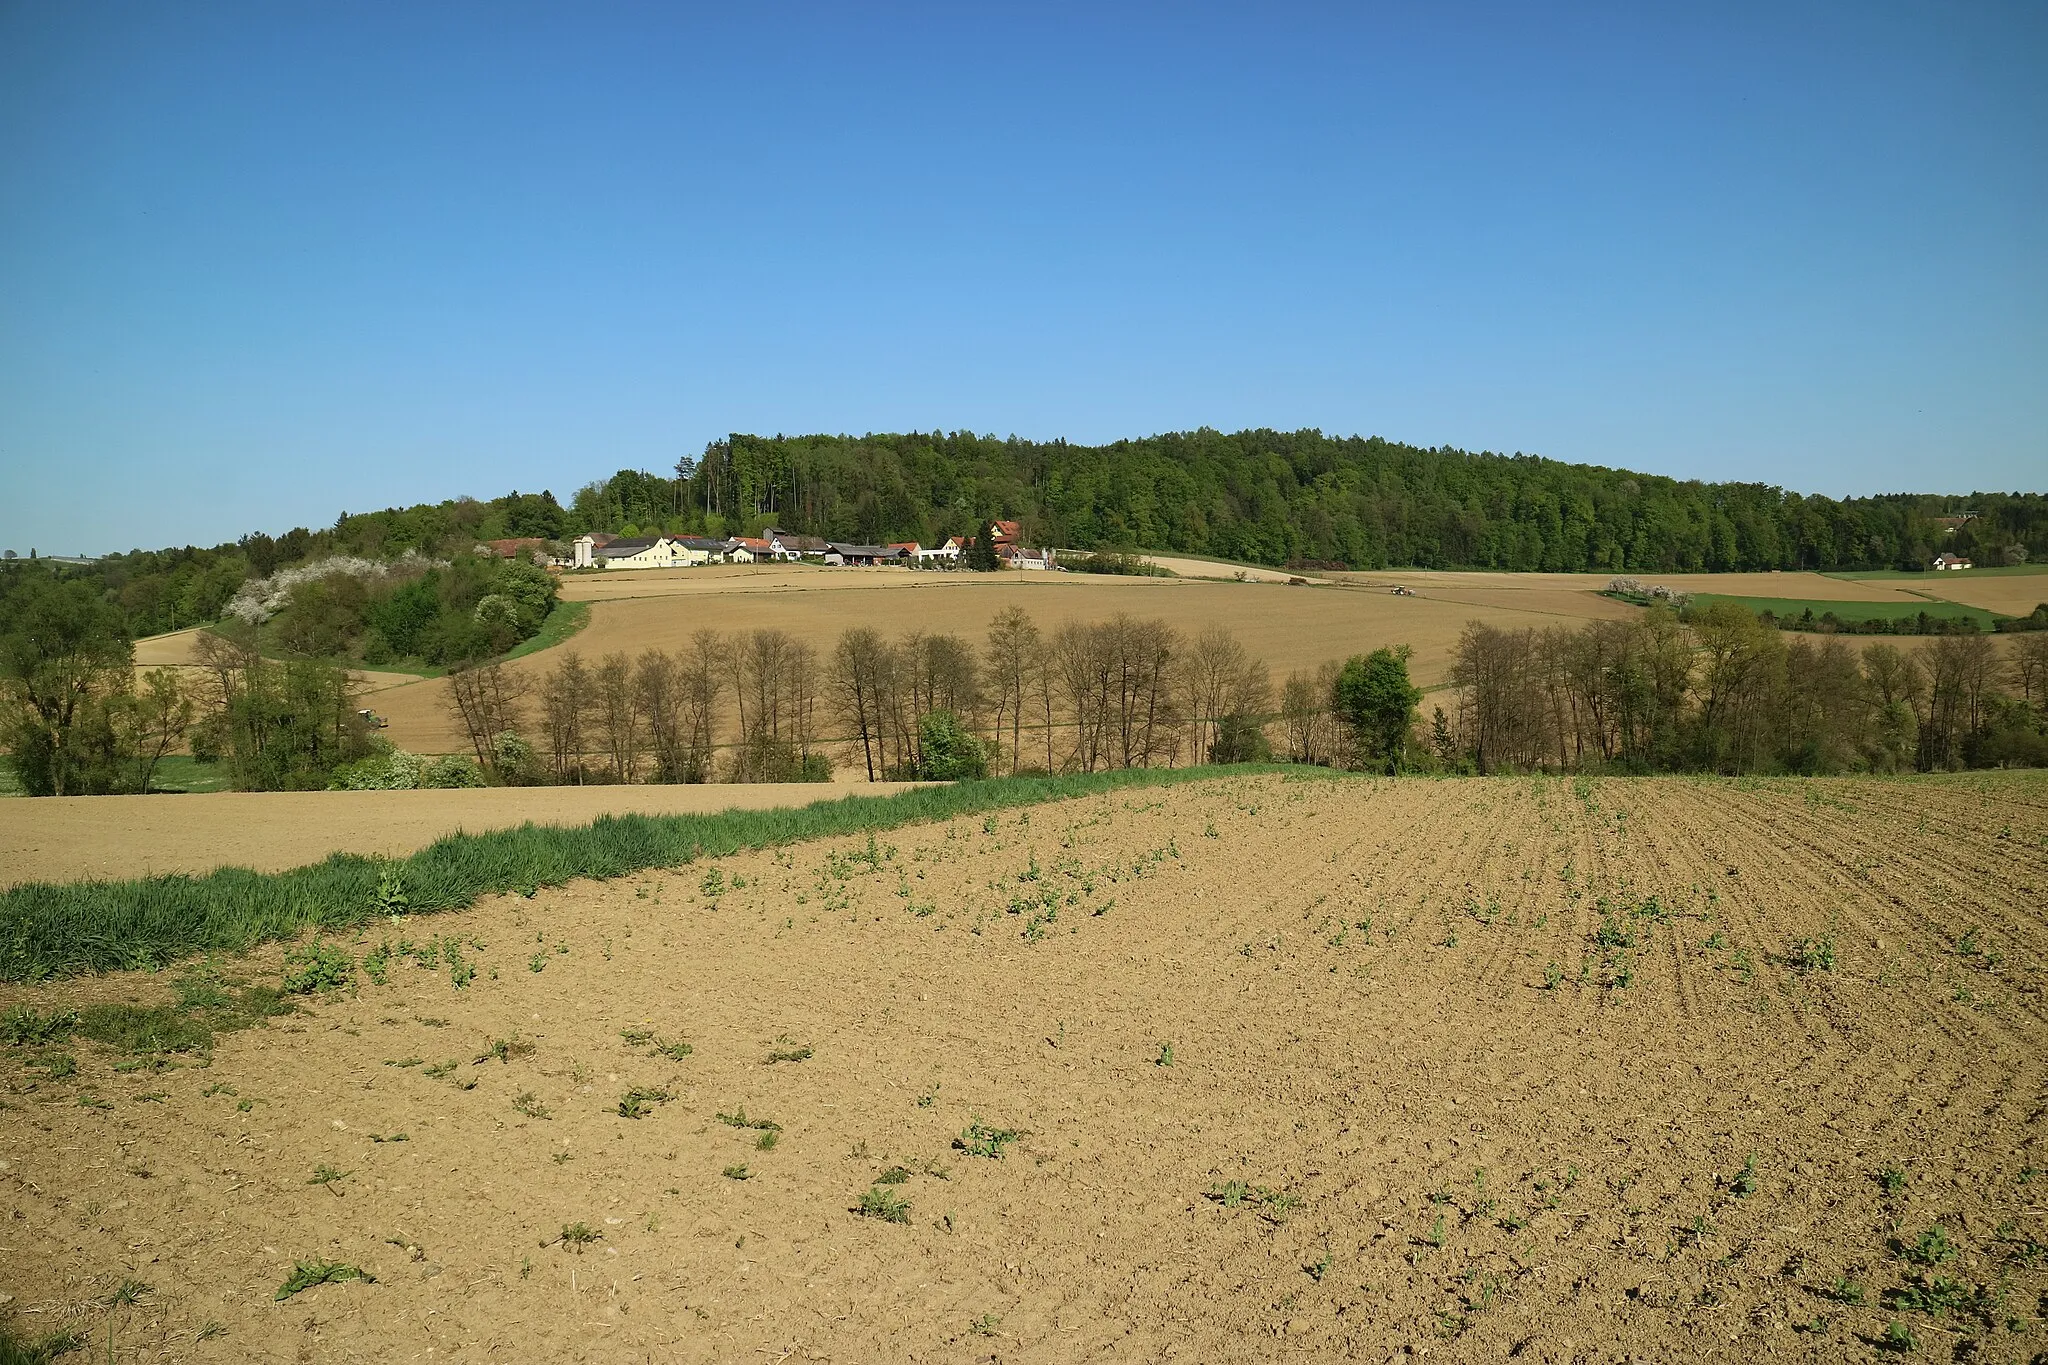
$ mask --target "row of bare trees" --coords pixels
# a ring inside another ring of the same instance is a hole
[[[1968,765],[2041,762],[2048,753],[2048,633],[2017,634],[2007,658],[1989,635],[1934,636],[1916,647],[1877,642],[1860,648],[1839,636],[1789,637],[1735,604],[1716,604],[1683,623],[1667,612],[1540,631],[1470,623],[1460,639],[1450,679],[1456,690],[1455,714],[1439,726],[1437,742],[1445,759],[1464,758],[1481,772],[1533,768],[1576,769],[1597,766],[1730,772],[1949,769]]]
[[[453,674],[448,705],[484,766],[502,781],[784,781],[827,776],[832,754],[873,780],[919,774],[925,719],[941,711],[978,737],[993,772],[1077,771],[1263,757],[1271,729],[1289,760],[1342,767],[1356,759],[1357,727],[1335,704],[1341,670],[1335,661],[1287,676],[1275,699],[1266,666],[1220,625],[1187,636],[1161,621],[1126,615],[1046,629],[1013,606],[997,613],[981,639],[916,629],[891,637],[868,625],[850,626],[826,653],[782,630],[698,631],[680,650],[608,655],[591,664],[571,652],[534,682],[495,664]],[[1440,706],[1424,751],[1448,767],[1721,771],[1895,771],[2048,760],[2048,633],[2018,635],[2006,654],[1986,635],[1935,636],[1916,646],[1785,635],[1734,604],[1717,604],[1684,621],[1665,611],[1540,631],[1471,623],[1456,648],[1448,716]]]
[[[1065,770],[1167,764],[1216,754],[1225,721],[1238,717],[1255,731],[1272,703],[1266,669],[1226,630],[1215,626],[1187,638],[1163,622],[1119,615],[1103,622],[1066,622],[1047,633],[1021,608],[1000,611],[978,643],[953,633],[912,631],[891,638],[866,625],[847,628],[827,656],[781,629],[698,633],[678,652],[609,653],[593,665],[571,651],[538,679],[498,664],[451,674],[447,708],[483,766],[501,780],[702,782],[790,780],[829,772],[826,749],[841,749],[872,780],[917,772],[923,718],[943,710],[982,736],[996,771]],[[504,740],[532,733],[534,746]]]

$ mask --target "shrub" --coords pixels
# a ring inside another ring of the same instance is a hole
[[[988,777],[988,756],[986,746],[968,730],[954,712],[935,708],[919,720],[919,751],[918,776],[928,780],[953,781],[982,779]]]
[[[1218,721],[1216,736],[1210,747],[1209,762],[1219,764],[1266,761],[1272,756],[1270,743],[1262,727],[1255,719],[1239,714],[1230,714]]]

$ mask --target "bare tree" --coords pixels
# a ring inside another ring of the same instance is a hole
[[[2010,665],[2013,682],[2018,686],[2022,702],[2044,715],[2048,715],[2048,631],[2030,631],[2018,635],[2012,647]]]
[[[546,676],[541,686],[541,705],[554,778],[558,782],[583,781],[586,740],[590,708],[590,673],[576,652],[568,652]]]
[[[843,633],[834,651],[831,693],[835,714],[851,729],[860,744],[869,782],[876,781],[878,759],[887,767],[882,751],[886,727],[885,702],[895,665],[894,652],[878,632],[869,627],[853,627]]]
[[[458,668],[449,674],[444,704],[449,715],[463,731],[484,770],[496,775],[497,737],[520,731],[524,726],[524,706],[531,687],[526,676],[509,670],[498,662],[482,665]]]
[[[1534,761],[1542,736],[1544,696],[1535,675],[1537,635],[1534,629],[1508,630],[1474,620],[1461,632],[1449,678],[1460,693],[1460,724],[1481,774]]]
[[[685,780],[692,782],[709,782],[712,775],[719,701],[727,685],[732,650],[726,638],[713,629],[700,629],[692,634],[687,652],[680,657],[679,664],[683,707],[684,737],[687,753]]]
[[[654,763],[653,780],[664,783],[677,783],[689,780],[689,751],[685,736],[685,701],[680,669],[675,659],[661,650],[647,650],[637,660],[632,681],[635,702],[645,728],[648,745]]]
[[[1034,619],[1019,606],[1011,605],[998,612],[988,627],[986,661],[983,671],[994,703],[994,731],[999,742],[1006,722],[1010,732],[1010,770],[1015,773],[1021,761],[1021,733],[1030,685],[1042,662],[1043,640]]]
[[[604,743],[611,779],[616,782],[631,782],[637,777],[640,743],[640,713],[634,686],[632,663],[624,652],[614,652],[603,657],[593,674],[594,698],[593,708],[598,732]]]
[[[1186,691],[1186,707],[1194,758],[1198,762],[1210,754],[1225,718],[1261,715],[1270,706],[1270,684],[1264,662],[1254,659],[1226,627],[1212,624],[1194,637],[1182,661],[1181,677]]]

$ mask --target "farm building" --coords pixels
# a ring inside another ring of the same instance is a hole
[[[1028,549],[1012,544],[998,544],[997,557],[1005,568],[1045,571],[1053,568],[1053,553],[1050,549],[1040,550]]]
[[[1934,571],[1968,569],[1973,567],[1972,561],[1964,557],[1953,554],[1945,553],[1936,557],[1931,566]]]
[[[607,569],[638,569],[674,567],[686,562],[675,542],[664,535],[650,538],[643,537],[614,539],[596,553],[598,562]]]
[[[596,568],[600,552],[618,538],[609,533],[595,532],[578,537],[572,543],[572,552],[568,567],[576,568]]]
[[[828,553],[828,545],[821,537],[797,535],[770,527],[765,534],[770,543],[775,558],[792,561],[808,558],[821,559]]]
[[[880,546],[830,542],[825,557],[825,563],[858,566],[900,563],[904,557],[901,549],[895,546]]]
[[[726,556],[729,563],[751,563],[772,559],[774,552],[771,543],[764,539],[738,536],[728,537],[725,543],[727,549]]]
[[[689,565],[726,562],[728,554],[728,543],[723,540],[699,537],[683,536],[674,541],[679,557],[679,562]]]

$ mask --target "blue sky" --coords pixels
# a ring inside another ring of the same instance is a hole
[[[64,553],[219,540],[417,500],[574,486],[622,467],[662,469],[724,432],[956,429],[1091,441],[1199,426],[1315,427],[1830,493],[2048,487],[2048,16],[2040,4],[1663,6],[800,6],[112,3],[0,3],[0,546]]]

